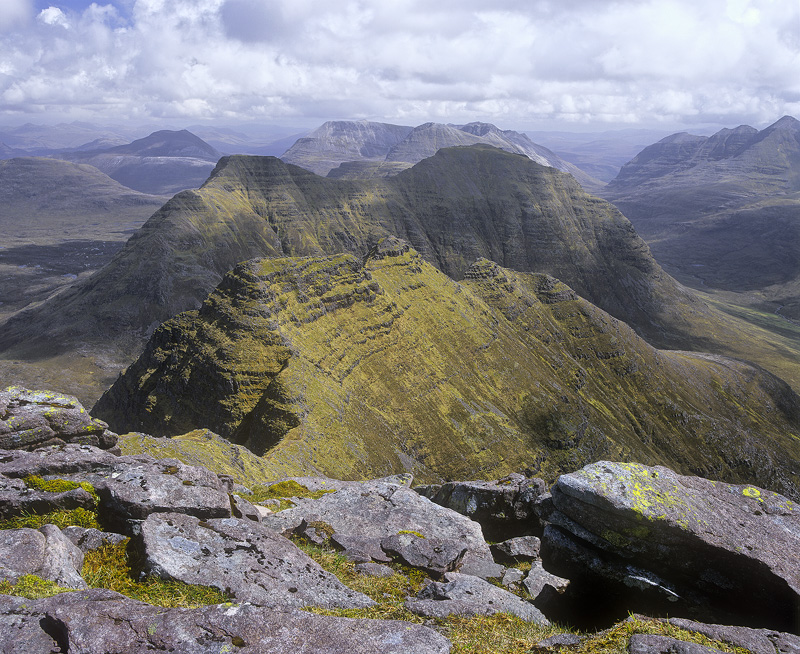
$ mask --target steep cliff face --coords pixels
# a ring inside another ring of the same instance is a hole
[[[272,157],[224,157],[202,189],[177,194],[138,231],[111,263],[84,283],[78,284],[36,310],[6,324],[0,335],[0,350],[16,346],[58,348],[93,340],[105,345],[117,338],[143,334],[180,311],[195,308],[235,263],[256,257],[295,256],[349,252],[361,258],[382,237],[394,235],[408,240],[429,261],[454,278],[460,278],[473,260],[483,256],[513,269],[551,273],[573,286],[577,291],[660,344],[685,345],[692,326],[687,311],[702,317],[708,311],[661,271],[626,219],[609,204],[586,194],[570,176],[536,164],[524,157],[486,146],[446,149],[395,177],[375,180],[344,181],[322,178]]]
[[[236,267],[196,312],[186,312],[158,328],[143,354],[92,409],[115,429],[174,435],[203,426],[266,457],[272,467],[290,474],[310,470],[345,479],[410,470],[421,480],[497,475],[528,467],[547,477],[603,457],[657,463],[724,479],[757,482],[795,496],[800,492],[798,429],[800,400],[783,382],[747,364],[718,357],[655,350],[624,324],[584,300],[565,284],[548,275],[513,272],[483,258],[468,269],[461,284],[446,277],[401,240],[385,239],[362,261],[350,255],[252,260]]]

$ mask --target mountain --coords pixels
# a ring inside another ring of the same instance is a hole
[[[184,189],[199,187],[206,179],[221,155],[217,150],[187,130],[174,131],[161,130],[127,144],[96,150],[84,150],[59,154],[59,158],[92,165],[127,187],[141,192],[165,195],[172,194]]]
[[[600,193],[622,210],[649,244],[657,259],[684,282],[700,288],[707,287],[750,294],[788,317],[800,318],[800,153],[800,121],[787,116],[762,131],[746,126],[723,130],[710,137],[675,134],[648,147],[622,168],[619,175]]]
[[[589,191],[603,185],[545,148],[534,143],[525,135],[509,130],[501,131],[496,126],[485,123],[472,123],[461,126],[427,123],[414,128],[363,121],[334,121],[326,123],[290,148],[280,157],[285,161],[305,168],[319,174],[339,178],[361,178],[392,175],[424,159],[433,156],[440,148],[484,144],[527,156],[535,162],[571,173]]]
[[[125,242],[167,198],[142,194],[123,186],[91,166],[44,158],[17,158],[0,162],[0,244],[0,316],[4,317],[31,303],[43,300],[56,290],[78,278],[85,277],[106,264]]]
[[[410,471],[417,479],[490,478],[533,465],[547,478],[596,460],[632,460],[663,464],[732,481],[751,480],[795,497],[800,493],[800,398],[782,381],[746,364],[721,357],[654,350],[625,325],[579,297],[570,287],[545,274],[513,272],[483,258],[468,268],[461,283],[449,279],[398,238],[383,239],[362,261],[351,255],[253,260],[235,267],[197,310],[181,314],[158,328],[141,356],[102,397],[91,412],[116,429],[174,436],[204,426],[266,458],[287,474],[324,474],[342,479]]]

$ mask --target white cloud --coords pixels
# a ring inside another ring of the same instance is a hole
[[[33,13],[33,0],[3,0],[0,4],[0,32],[4,32],[11,29],[16,28],[25,23],[30,19]]]
[[[36,22],[24,24],[24,12],[13,15],[21,28],[0,34],[0,113],[28,111],[117,117],[255,118],[267,121],[285,116],[308,122],[335,117],[362,117],[397,121],[496,119],[511,127],[542,120],[631,122],[680,121],[687,122],[764,123],[797,109],[800,92],[800,7],[795,0],[623,0],[608,3],[591,0],[441,0],[433,8],[427,0],[345,0],[335,3],[319,0],[127,0],[130,11],[120,12],[112,4],[95,3],[81,13],[65,13],[54,6],[41,12]],[[31,10],[29,2],[2,0],[0,31],[12,18],[11,6]]]

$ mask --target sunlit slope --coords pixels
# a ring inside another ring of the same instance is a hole
[[[401,241],[387,238],[363,263],[351,255],[256,260],[236,266],[198,311],[184,313],[159,327],[142,354],[92,410],[116,429],[173,435],[204,426],[264,456],[272,471],[290,473],[315,471],[336,477],[367,477],[407,470],[422,479],[490,477],[527,467],[547,477],[601,458],[659,463],[697,474],[761,484],[797,496],[800,484],[799,398],[780,380],[751,366],[720,357],[657,351],[621,322],[577,296],[571,288],[547,275],[512,272],[484,259],[469,267],[461,284],[445,276]]]

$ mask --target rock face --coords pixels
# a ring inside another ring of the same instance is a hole
[[[92,445],[105,449],[115,447],[118,437],[107,429],[107,424],[90,416],[81,404],[75,397],[48,391],[32,391],[24,388],[12,386],[0,392],[0,449],[33,449],[44,446],[62,444],[68,442]]]
[[[364,608],[375,604],[371,599],[346,587],[333,575],[325,571],[287,539],[252,521],[233,518],[214,519],[202,521],[195,517],[171,513],[158,513],[150,516],[142,525],[141,537],[145,571],[165,579],[174,579],[185,583],[212,586],[229,593],[239,602],[247,602],[261,606],[284,607],[321,606],[327,608]]]
[[[408,563],[434,572],[443,572],[449,569],[463,569],[488,572],[488,576],[501,576],[503,567],[495,564],[478,524],[454,512],[439,507],[405,486],[377,480],[360,484],[353,484],[315,500],[301,500],[298,506],[267,517],[264,522],[273,529],[286,532],[304,529],[306,525],[320,524],[330,531],[331,538],[347,551],[351,550],[361,552],[379,561],[390,560],[386,553],[395,553]]]
[[[8,654],[25,654],[56,651],[84,654],[113,651],[122,654],[132,654],[148,650],[170,651],[179,654],[216,654],[235,651],[244,654],[281,654],[288,652],[304,654],[447,654],[450,650],[450,642],[430,628],[399,621],[367,620],[328,617],[302,612],[286,612],[249,605],[233,606],[219,605],[190,609],[165,609],[129,599],[111,591],[93,590],[85,592],[66,593],[42,600],[32,601],[0,595],[0,641]]]
[[[371,478],[393,472],[410,472],[421,481],[498,476],[536,464],[532,473],[551,480],[593,460],[635,458],[685,471],[699,471],[735,482],[749,480],[799,498],[800,479],[792,461],[800,460],[799,398],[780,381],[739,361],[653,349],[626,326],[585,301],[553,277],[513,272],[483,259],[469,268],[465,281],[453,282],[402,241],[386,238],[363,262],[349,256],[254,260],[237,266],[197,312],[185,313],[159,327],[142,355],[92,409],[116,429],[175,435],[203,426],[267,459],[278,477],[315,472],[338,478]],[[542,482],[511,480],[468,496],[457,491],[450,506],[497,514],[527,522],[524,497],[541,492]]]
[[[782,496],[753,486],[732,485],[679,475],[663,467],[600,462],[560,478],[553,489],[554,513],[548,518],[554,525],[545,530],[541,557],[558,574],[569,568],[574,580],[576,568],[584,567],[584,574],[606,577],[605,584],[641,589],[643,595],[671,614],[721,621],[733,619],[740,624],[786,631],[799,628],[800,616],[800,514],[795,503]],[[659,601],[656,596],[666,596],[667,601]]]
[[[48,524],[37,530],[27,528],[7,530],[0,530],[0,580],[7,580],[16,583],[22,575],[33,575],[56,582],[60,586],[67,588],[86,589],[87,585],[80,575],[80,570],[83,564],[83,554],[62,532],[58,527]]]

